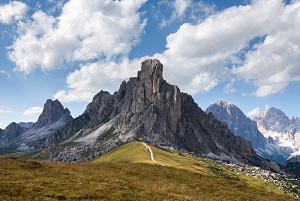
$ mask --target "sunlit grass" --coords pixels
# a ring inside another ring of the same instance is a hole
[[[164,164],[164,166],[152,163],[149,152],[140,142],[135,142],[123,146],[91,162],[77,163],[49,163],[24,160],[11,157],[0,157],[0,200],[263,200],[295,200],[288,195],[284,195],[281,191],[265,187],[254,179],[245,178],[223,169],[220,164],[209,162],[176,152],[153,147],[154,156],[157,161]]]

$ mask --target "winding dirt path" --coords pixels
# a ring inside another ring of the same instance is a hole
[[[158,162],[154,159],[154,155],[152,150],[146,143],[142,142],[143,145],[147,148],[148,148],[148,149],[150,152],[151,157],[152,161],[160,165],[164,166],[164,165]]]

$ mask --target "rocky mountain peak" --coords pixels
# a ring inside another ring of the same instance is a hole
[[[18,125],[17,123],[13,122],[9,124],[5,129],[6,132],[11,133],[20,133],[24,132],[25,129]]]
[[[145,79],[151,79],[155,78],[159,79],[163,79],[162,72],[163,74],[163,66],[159,60],[155,59],[149,59],[142,62],[142,66],[140,71],[138,73],[138,78]]]
[[[265,140],[263,136],[258,130],[256,124],[257,123],[253,121],[249,118],[236,106],[235,105],[228,102],[227,101],[217,100],[216,102],[208,107],[206,111],[207,113],[211,112],[214,116],[214,117],[220,121],[228,123],[228,127],[235,135],[240,136],[249,141],[255,149],[262,148],[266,147],[265,146]]]
[[[235,106],[230,103],[231,102],[224,101],[219,99],[219,100],[216,101],[215,104],[220,106],[230,108],[228,107]]]
[[[3,130],[0,129],[0,147],[3,146],[11,140],[19,136],[24,133],[27,129],[20,126],[16,123],[14,122],[10,124]]]
[[[192,152],[198,155],[205,155],[216,158],[237,161],[247,164],[257,164],[262,167],[269,168],[270,163],[256,154],[249,142],[239,137],[234,136],[229,130],[226,124],[215,119],[212,114],[207,114],[196,104],[191,96],[181,92],[177,86],[168,83],[162,78],[163,66],[157,59],[150,59],[145,61],[141,64],[141,68],[136,77],[132,77],[126,82],[122,82],[118,91],[111,95],[107,92],[103,91],[96,95],[93,100],[87,107],[86,111],[78,118],[47,138],[48,145],[52,146],[65,140],[71,141],[74,140],[76,147],[71,144],[59,153],[53,153],[53,157],[49,160],[77,161],[95,157],[115,147],[133,140],[143,141],[153,145],[165,147]]]
[[[140,80],[144,83],[145,87],[145,91],[148,92],[150,92],[145,95],[150,95],[159,92],[161,85],[164,81],[162,73],[163,73],[163,66],[158,59],[149,59],[143,62],[142,63],[141,69],[138,73],[137,79]]]
[[[277,122],[274,122],[276,126],[277,125],[279,124],[284,125],[289,125],[290,123],[290,119],[286,116],[284,112],[283,112],[279,109],[277,109],[273,107],[269,108],[265,115],[265,120],[273,120]]]
[[[69,119],[72,119],[70,112],[67,108],[64,108],[62,104],[57,100],[52,101],[51,99],[48,99],[44,105],[44,107],[42,113],[39,117],[37,122],[33,125],[33,128],[39,128],[43,127],[47,125],[50,125],[56,122],[63,116],[64,116]]]
[[[266,111],[265,115],[261,115],[253,119],[257,122],[260,129],[263,133],[269,131],[279,132],[283,133],[287,132],[287,128],[290,126],[291,122],[291,121],[285,114],[285,113],[280,110],[273,107],[271,107]]]

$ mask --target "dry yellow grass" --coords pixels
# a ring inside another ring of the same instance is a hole
[[[260,200],[264,201],[277,200],[295,200],[291,197],[267,188],[260,188],[259,186],[251,185],[244,180],[236,177],[233,173],[223,172],[216,172],[217,166],[205,162],[189,156],[184,156],[177,152],[167,151],[153,147],[154,155],[157,161],[165,164],[165,166],[152,164],[149,153],[145,147],[139,142],[135,142],[123,146],[107,154],[92,162],[78,163],[49,163],[23,160],[11,157],[0,157],[0,200]],[[116,162],[98,162],[103,161],[118,161]]]

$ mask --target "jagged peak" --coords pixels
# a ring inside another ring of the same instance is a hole
[[[61,104],[59,100],[55,99],[55,100],[48,99],[44,105],[44,110],[55,109],[62,109],[64,108],[62,104]]]
[[[275,116],[279,118],[283,119],[287,121],[290,121],[289,117],[281,110],[274,107],[270,107],[266,112],[265,116],[263,117],[267,117],[271,115],[271,116]]]
[[[52,124],[60,119],[61,116],[64,115],[69,119],[72,119],[72,117],[69,110],[62,105],[58,99],[54,100],[48,99],[44,105],[44,107],[42,113],[39,117],[37,122],[33,125],[33,128],[40,128],[46,125],[48,125]]]
[[[268,112],[274,112],[282,114],[283,114],[285,113],[281,110],[274,107],[270,107],[267,111]]]
[[[159,60],[157,59],[149,59],[142,62],[141,69],[138,73],[138,78],[142,79],[146,78],[147,79],[151,78],[153,79],[154,77],[163,79],[162,72],[163,74],[163,66]]]
[[[214,104],[225,107],[229,107],[234,106],[234,105],[227,101],[224,101],[220,99],[217,100],[217,102],[216,100]]]

